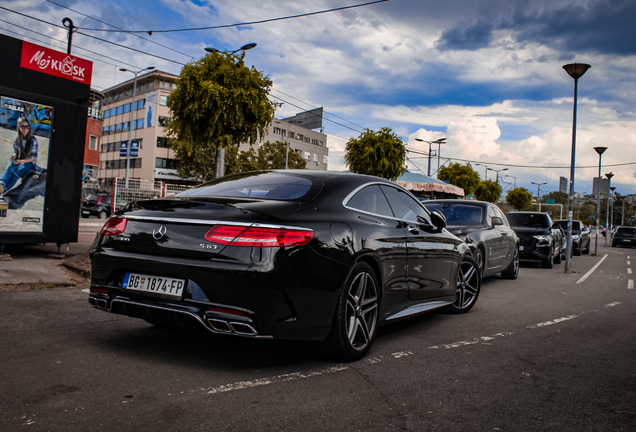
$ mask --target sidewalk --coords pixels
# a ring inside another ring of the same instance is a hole
[[[88,278],[90,274],[90,261],[88,257],[88,251],[95,237],[95,233],[86,233],[80,232],[77,243],[66,244],[61,246],[59,252],[56,244],[50,243],[43,245],[5,245],[4,252],[8,255],[9,260],[0,260],[0,291],[17,290],[24,290],[71,286],[88,286],[89,282]]]

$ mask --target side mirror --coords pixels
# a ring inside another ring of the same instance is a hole
[[[491,218],[491,222],[493,227],[495,226],[504,225],[503,221],[500,217],[494,216]]]
[[[446,217],[445,217],[443,213],[436,209],[431,210],[431,221],[436,228],[441,229],[446,227],[447,223]]]

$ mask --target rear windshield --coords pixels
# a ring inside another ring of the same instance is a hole
[[[481,224],[483,213],[483,208],[480,206],[461,204],[441,203],[434,203],[433,201],[429,201],[423,204],[427,209],[431,210],[436,209],[442,212],[446,218],[449,225],[464,225],[468,226]]]
[[[616,232],[616,234],[636,234],[636,228],[634,227],[619,227]]]
[[[227,176],[217,179],[176,195],[180,197],[222,197],[253,198],[277,200],[298,200],[308,195],[313,185],[312,180],[304,177],[268,172],[248,173]]]
[[[509,222],[512,226],[525,226],[529,227],[546,228],[551,227],[550,222],[547,216],[543,214],[538,214],[516,213],[515,212],[506,214]]]
[[[580,232],[581,230],[580,222],[578,221],[573,221],[572,224],[572,230],[575,232]],[[566,220],[560,220],[554,222],[555,224],[560,226],[565,230],[567,230],[568,221]]]
[[[109,201],[111,196],[90,194],[86,197],[86,201],[99,201],[101,197],[102,201]]]

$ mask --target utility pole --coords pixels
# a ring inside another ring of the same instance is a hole
[[[62,20],[63,25],[68,28],[68,39],[67,50],[67,54],[71,55],[72,40],[72,36],[75,31],[77,31],[78,27],[73,26],[73,22],[70,18],[66,17]]]

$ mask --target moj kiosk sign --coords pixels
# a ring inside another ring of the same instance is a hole
[[[21,60],[21,67],[45,73],[51,75],[79,82],[90,85],[92,76],[92,62],[70,55],[66,54],[43,47],[24,41],[23,46]]]
[[[0,34],[0,56],[3,62],[0,71],[0,252],[4,243],[63,243],[77,242],[81,196],[83,160],[86,134],[86,122],[77,119],[86,119],[92,74],[92,62],[80,58]]]

